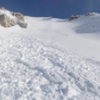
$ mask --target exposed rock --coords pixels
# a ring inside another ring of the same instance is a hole
[[[20,13],[12,13],[12,16],[14,16],[18,19],[22,21],[24,21],[24,16]]]
[[[69,17],[69,19],[70,21],[76,19],[80,18],[78,17],[80,16],[73,16]]]
[[[1,10],[7,10],[3,7],[1,8],[0,9]]]
[[[27,23],[19,21],[18,20],[18,25],[23,28],[27,28]]]
[[[27,23],[25,23],[25,21],[24,16],[20,13],[12,13],[13,16],[16,17],[17,21],[17,23],[19,26],[23,28],[27,28]]]
[[[27,22],[26,24],[25,19],[23,15],[19,13],[17,13],[11,12],[7,10],[4,8],[0,8],[0,25],[4,27],[9,27],[13,26],[18,25],[23,28],[27,28]]]
[[[16,24],[14,20],[9,17],[5,15],[0,15],[0,22],[1,26],[7,27],[14,26]]]
[[[88,13],[84,15],[87,16],[92,16],[96,14],[97,15],[96,13]]]

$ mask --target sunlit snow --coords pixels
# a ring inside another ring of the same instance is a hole
[[[100,100],[100,44],[100,28],[99,30],[100,15],[94,13],[93,16],[81,16],[80,18],[70,21],[67,19],[45,18],[40,18],[30,17],[26,16],[25,19],[28,25],[28,26],[25,30],[17,25],[9,28],[5,28],[0,25],[0,100]]]

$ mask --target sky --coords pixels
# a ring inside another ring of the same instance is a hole
[[[0,7],[4,7],[12,11],[19,12],[20,12],[28,16],[41,17],[51,17],[60,18],[64,18],[74,15],[78,15],[90,12],[100,12],[100,0],[0,0]]]

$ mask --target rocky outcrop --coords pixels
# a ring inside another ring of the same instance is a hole
[[[27,28],[27,22],[26,24],[24,16],[20,13],[16,13],[9,11],[4,8],[0,8],[0,25],[4,27],[9,27],[13,26],[18,25],[23,28]]]
[[[70,21],[76,19],[77,19],[81,16],[73,16],[69,17],[69,19]]]
[[[14,20],[5,15],[0,15],[0,25],[6,27],[14,26],[16,24]]]
[[[97,15],[97,16],[100,15],[99,13],[95,13],[93,12],[91,13],[87,13],[82,15],[78,15],[72,16],[68,18],[70,22],[71,21],[77,19],[79,19],[81,17],[89,17]]]
[[[20,27],[25,28],[27,27],[27,23],[25,23],[25,19],[23,15],[20,13],[12,13],[12,16],[16,17],[17,21],[17,23]]]

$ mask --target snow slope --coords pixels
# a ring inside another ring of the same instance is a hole
[[[24,29],[18,26],[17,25],[9,28],[5,28],[0,25],[0,100],[100,100],[100,64],[99,57],[100,59],[99,53],[100,49],[99,28],[99,22],[100,14],[95,14],[92,16],[82,16],[78,19],[70,21],[67,19],[45,18],[38,18],[30,17],[26,16],[25,19],[28,24],[28,28]]]

